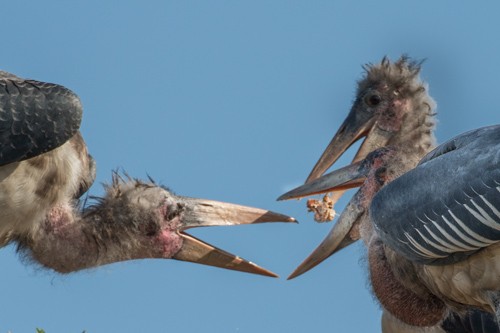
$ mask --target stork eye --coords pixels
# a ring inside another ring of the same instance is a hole
[[[381,96],[379,94],[373,93],[375,94],[370,94],[365,97],[365,102],[369,107],[377,106],[382,100]]]
[[[384,185],[387,179],[387,168],[385,167],[381,167],[375,171],[375,179],[380,186]]]

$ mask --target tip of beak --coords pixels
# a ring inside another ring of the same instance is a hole
[[[303,185],[301,186],[283,194],[276,199],[278,201],[282,201],[294,199],[300,200],[302,198],[307,196],[317,194],[315,193],[302,193],[302,188],[306,185]]]
[[[298,224],[299,222],[298,220],[293,217],[287,216],[285,216],[285,219],[284,217],[283,222],[288,223],[294,223]]]
[[[267,211],[256,219],[255,218],[255,223],[268,222],[277,222],[294,223],[298,223],[298,220],[293,217],[279,213],[278,213],[271,211]]]
[[[290,197],[289,198],[287,194],[289,193],[286,193],[282,195],[275,200],[279,201],[283,201],[288,199],[292,199]]]
[[[360,238],[357,227],[360,219],[364,213],[364,208],[359,206],[359,191],[349,203],[339,218],[339,219],[319,246],[293,271],[288,278],[288,280],[292,279],[310,270],[325,260],[338,251],[352,244]],[[350,233],[355,228],[356,232],[352,234]]]
[[[311,256],[310,256],[299,265],[287,278],[287,280],[291,280],[305,273],[320,263],[321,261],[312,260]]]
[[[256,265],[255,264],[255,269],[252,273],[264,276],[276,278],[279,278],[279,275],[278,275],[273,272],[260,267]],[[258,268],[260,269],[257,269]]]
[[[304,184],[299,186],[279,196],[276,200],[278,201],[282,201],[294,199],[300,200],[304,197],[316,194],[317,193],[308,193],[313,191],[309,191],[310,185],[306,184]]]
[[[294,223],[298,223],[298,221],[293,217],[286,215],[269,211],[267,213],[261,216],[257,219],[256,219],[254,223],[260,223],[275,222]]]

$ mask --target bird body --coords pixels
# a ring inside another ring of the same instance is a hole
[[[0,150],[0,234],[0,246],[4,246],[15,238],[17,234],[36,233],[37,228],[53,205],[76,199],[89,188],[95,177],[95,168],[94,163],[78,130],[83,112],[80,100],[73,92],[59,85],[32,80],[25,80],[7,72],[0,71],[0,136],[2,144]]]
[[[398,146],[398,157],[391,161],[401,174],[415,167],[423,156],[435,147],[436,141],[434,134],[435,121],[435,102],[429,94],[427,85],[419,78],[420,64],[404,56],[395,62],[390,62],[385,56],[379,64],[365,66],[366,75],[359,81],[354,103],[348,115],[326,148],[311,172],[304,185],[281,196],[278,200],[296,198],[319,193],[311,190],[311,188],[319,189],[321,193],[329,191],[320,183],[323,179],[328,183],[330,179],[321,176],[352,144],[363,137],[365,138],[352,162],[362,161],[371,152],[384,146]],[[293,278],[307,271],[337,251],[359,239],[358,225],[346,226],[337,223],[325,240],[288,278]],[[344,187],[349,188],[360,184],[353,183]],[[336,232],[343,229],[342,233]],[[331,238],[334,234],[336,239]]]
[[[500,244],[496,243],[486,248],[462,261],[456,263],[444,265],[422,265],[419,271],[419,277],[432,293],[445,300],[449,307],[461,311],[470,306],[481,309],[488,312],[495,313],[497,306],[495,303],[500,286]]]
[[[466,313],[472,309],[477,309],[497,315],[497,322],[500,312],[500,239],[496,230],[500,205],[498,198],[500,156],[498,148],[500,144],[500,125],[478,129],[461,135],[441,145],[421,160],[415,168],[407,172],[402,172],[398,150],[405,147],[389,147],[379,149],[369,154],[364,160],[333,172],[318,179],[319,188],[314,182],[305,186],[314,191],[343,189],[345,184],[361,177],[366,179],[349,204],[350,209],[358,213],[343,212],[339,219],[350,225],[358,224],[361,236],[367,246],[371,285],[376,296],[385,309],[404,323],[415,326],[430,326],[440,324],[449,312]],[[447,214],[454,217],[447,220]]]
[[[445,143],[423,159],[418,166],[381,189],[373,198],[370,205],[370,218],[375,228],[377,236],[394,253],[389,260],[390,267],[398,267],[403,259],[411,262],[416,266],[415,271],[424,285],[435,295],[446,302],[450,307],[464,310],[464,304],[494,313],[498,307],[497,300],[500,289],[500,194],[500,126],[490,126],[463,134]]]
[[[82,187],[89,187],[93,180],[93,174],[88,174],[90,167],[91,160],[82,157],[86,152],[85,145],[76,150],[74,146],[83,141],[77,133],[74,137],[57,149],[29,159],[22,162],[16,162],[0,167],[0,209],[2,213],[0,219],[0,247],[11,241],[14,235],[37,232],[36,228],[45,218],[51,206],[65,204],[72,205],[71,201],[76,199]]]
[[[390,245],[413,261],[429,264],[437,264],[457,261],[484,247],[496,243],[500,238],[500,213],[496,207],[500,207],[500,168],[500,127],[492,126],[466,133],[441,145],[438,149],[423,159],[419,165],[410,172],[396,179],[389,189],[382,189],[374,199],[371,208],[371,216],[384,242]],[[399,187],[397,197],[391,188]],[[470,221],[466,227],[463,220]],[[398,216],[393,211],[403,214]]]
[[[78,96],[65,87],[55,84],[23,79],[9,73],[0,71],[0,222],[0,247],[16,242],[18,250],[41,265],[61,273],[67,273],[120,261],[147,258],[176,259],[269,276],[277,276],[272,272],[193,237],[184,231],[189,228],[204,226],[231,225],[272,222],[276,221],[295,222],[293,218],[266,210],[226,203],[178,196],[167,189],[152,182],[144,182],[125,176],[114,175],[112,183],[106,186],[106,194],[89,205],[83,204],[78,200],[91,186],[95,178],[95,164],[79,131],[82,114],[82,106]]]
[[[279,200],[301,197],[333,191],[339,194],[351,187],[362,186],[345,208],[331,231],[324,240],[315,250],[288,278],[293,278],[309,270],[337,251],[362,238],[367,246],[373,290],[383,307],[394,315],[383,315],[384,332],[421,332],[421,327],[425,327],[424,332],[498,332],[494,317],[486,312],[475,310],[470,306],[479,305],[483,311],[492,311],[482,297],[483,291],[477,290],[478,301],[466,304],[460,294],[473,295],[475,279],[486,269],[489,277],[483,282],[486,287],[498,277],[496,263],[484,268],[476,268],[473,262],[463,261],[464,267],[422,265],[445,260],[466,259],[467,252],[454,253],[449,259],[427,257],[416,263],[403,256],[404,251],[425,256],[429,250],[426,244],[424,251],[412,245],[406,235],[420,240],[420,230],[410,229],[398,233],[398,238],[392,237],[400,225],[408,226],[404,218],[419,210],[423,216],[413,220],[419,222],[423,231],[436,219],[432,206],[429,211],[421,211],[428,197],[434,195],[437,200],[454,200],[454,196],[446,196],[445,191],[453,187],[460,177],[443,175],[450,164],[457,169],[451,175],[463,172],[463,165],[476,165],[474,160],[488,155],[487,151],[460,157],[442,168],[433,168],[431,173],[425,171],[425,160],[432,156],[444,153],[450,147],[444,144],[432,152],[415,168],[424,155],[434,148],[434,102],[427,92],[427,87],[418,77],[420,65],[403,57],[395,63],[390,63],[385,57],[379,65],[367,65],[365,77],[359,82],[356,97],[351,111],[314,167],[305,184],[281,196]],[[352,165],[321,176],[351,144],[362,136],[366,137],[355,157]],[[384,217],[377,219],[393,242],[398,244],[394,250],[379,237],[368,213],[368,207],[376,207],[371,202],[376,193],[381,207],[374,213]],[[401,192],[383,196],[383,185],[411,170],[419,175],[399,186]],[[462,269],[476,270],[469,283],[461,282]],[[450,291],[446,289],[453,288],[456,300],[449,299],[447,307],[442,298]],[[463,173],[462,177],[471,179],[484,171],[479,167],[475,172]],[[437,242],[439,247],[446,243],[449,250],[457,246],[442,237],[443,242]],[[395,213],[389,217],[384,215],[393,208]],[[498,199],[487,198],[491,204]],[[470,192],[470,188],[464,188],[466,195]],[[433,248],[433,253],[444,254]],[[428,239],[432,238],[426,230]]]

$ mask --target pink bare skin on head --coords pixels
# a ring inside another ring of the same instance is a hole
[[[175,216],[160,232],[156,234],[153,241],[159,248],[163,258],[171,258],[182,248],[183,240],[180,236],[176,231],[180,225],[180,216]],[[168,204],[166,200],[159,208],[157,213],[159,218],[166,218],[169,212],[168,209]]]
[[[155,240],[161,248],[162,256],[164,258],[171,258],[181,249],[183,242],[182,238],[174,231],[168,230],[163,230],[156,236]]]

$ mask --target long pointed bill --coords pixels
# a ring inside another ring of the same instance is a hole
[[[364,210],[358,204],[358,198],[356,194],[342,213],[337,222],[323,241],[294,271],[288,278],[290,280],[308,271],[316,266],[333,254],[339,250],[351,244],[359,239],[359,235],[356,231],[355,236],[351,231],[357,223],[356,223],[364,212]]]
[[[178,233],[181,237],[183,241],[182,248],[172,257],[175,259],[239,271],[273,277],[278,277],[274,273],[244,259],[213,246],[194,237],[184,232],[188,228],[208,226],[216,226],[249,224],[273,222],[297,222],[294,218],[281,214],[257,208],[250,207],[208,200],[198,199],[183,197],[180,204],[184,207],[181,219]]]
[[[270,211],[258,208],[210,200],[185,197],[183,197],[181,203],[184,207],[184,209],[181,229],[184,230],[194,227],[215,226],[250,224],[273,222],[297,222],[293,217]]]
[[[354,163],[362,160],[371,152],[387,145],[393,133],[382,130],[377,124],[373,117],[367,116],[357,116],[353,108],[348,116],[326,149],[306,180],[306,184],[313,182],[317,179],[355,142],[362,137],[367,136],[362,143],[352,161]],[[339,189],[330,197],[332,208],[335,204],[342,196],[346,190],[352,187],[347,186],[343,189]],[[323,222],[322,217],[318,220],[315,215],[315,219],[319,222]]]
[[[360,112],[354,105],[347,117],[342,124],[328,145],[306,180],[306,184],[318,178],[331,166],[335,163],[338,159],[350,146],[363,137],[367,137],[356,154],[352,162],[356,162],[365,158],[367,154],[376,149],[386,145],[394,133],[386,131],[377,126],[375,117],[371,114]]]
[[[353,160],[353,163],[360,161],[366,158],[368,154],[380,148],[384,147],[388,145],[390,140],[394,134],[393,132],[389,132],[382,129],[375,123],[367,134],[365,139],[360,147]]]
[[[330,166],[334,164],[343,153],[354,143],[361,138],[367,135],[374,123],[374,117],[370,114],[360,114],[353,108],[336,133],[316,164],[306,180],[306,184],[320,177]],[[359,159],[365,158],[362,155]]]
[[[251,262],[222,250],[185,233],[179,233],[183,240],[183,244],[181,249],[178,253],[174,255],[173,259],[185,261],[222,268],[261,275],[272,277],[278,277],[278,275]]]
[[[351,244],[359,239],[359,232],[354,230],[365,210],[360,203],[360,192],[358,191],[349,203],[342,213],[337,222],[324,240],[302,264],[290,275],[288,279],[294,278],[306,272],[314,267],[339,250]],[[281,200],[295,198],[332,191],[336,191],[354,187],[361,186],[370,170],[370,166],[364,161],[360,161],[325,175],[308,184],[303,185],[287,193],[280,197]]]
[[[282,200],[295,199],[313,195],[325,193],[333,191],[343,191],[352,188],[361,186],[366,178],[366,175],[363,171],[365,170],[360,170],[362,162],[357,162],[350,165],[334,171],[303,185],[296,188],[280,196],[277,200]]]

